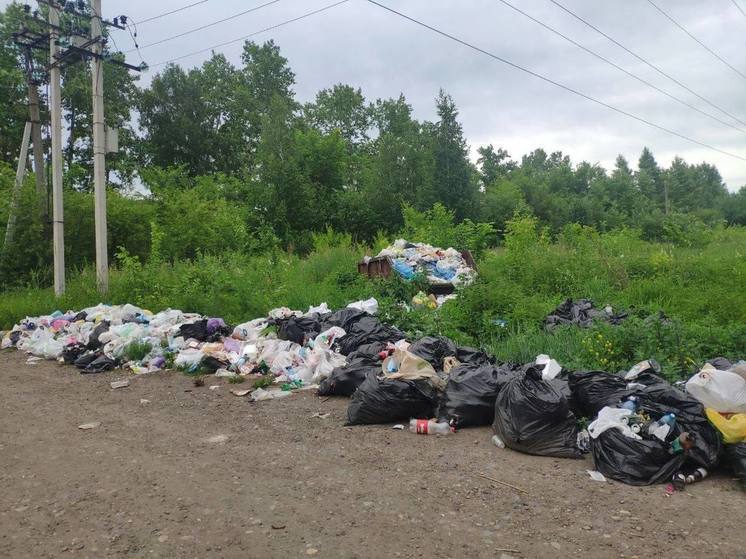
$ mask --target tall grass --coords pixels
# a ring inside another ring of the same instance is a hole
[[[367,248],[353,244],[349,237],[329,232],[314,239],[316,249],[304,258],[278,250],[258,257],[230,252],[219,255],[198,255],[192,260],[172,263],[153,261],[147,263],[121,252],[111,273],[107,303],[131,303],[156,311],[169,307],[223,317],[233,324],[266,314],[273,307],[286,306],[300,310],[324,301],[336,308],[358,299],[374,296],[381,301],[381,316],[415,337],[428,334],[448,335],[460,343],[483,346],[502,360],[525,362],[545,352],[569,367],[616,370],[648,357],[658,358],[671,376],[688,372],[704,360],[721,354],[736,360],[746,353],[746,229],[736,228],[715,231],[705,245],[683,246],[644,242],[634,230],[600,234],[588,228],[569,226],[552,243],[529,217],[512,221],[503,248],[486,252],[479,261],[479,280],[438,311],[407,311],[399,303],[408,302],[419,287],[397,280],[369,280],[356,274],[356,263]],[[56,309],[79,309],[103,301],[95,289],[95,272],[89,267],[70,275],[66,295],[56,300],[51,290],[32,286],[0,294],[0,329],[10,327],[23,316],[46,314]],[[620,326],[599,325],[590,330],[568,327],[549,333],[543,330],[543,318],[565,298],[591,297],[598,304],[628,310],[632,317]],[[659,310],[668,318],[660,321]]]

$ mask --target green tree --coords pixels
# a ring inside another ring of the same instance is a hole
[[[457,121],[458,111],[452,98],[441,90],[436,101],[436,107],[439,121],[426,129],[431,137],[434,165],[434,173],[433,182],[428,192],[424,192],[419,201],[420,205],[430,206],[436,202],[441,202],[454,211],[456,219],[463,219],[473,211],[474,200],[477,189],[475,178],[475,171],[468,159],[468,150],[461,124]]]
[[[305,105],[304,114],[310,125],[327,134],[337,129],[352,148],[367,141],[372,118],[372,108],[366,102],[360,88],[356,89],[348,85],[336,84],[332,88],[319,91],[314,102]]]
[[[495,150],[492,144],[485,146],[480,146],[477,150],[479,157],[477,161],[479,168],[480,176],[480,180],[483,187],[493,184],[497,179],[505,177],[513,170],[517,167],[517,163],[511,160],[508,152],[502,148]]]

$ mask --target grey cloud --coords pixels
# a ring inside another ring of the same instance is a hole
[[[452,94],[459,108],[466,135],[472,147],[489,142],[505,147],[515,158],[536,147],[566,152],[577,162],[584,159],[610,166],[619,152],[635,163],[643,146],[649,146],[663,165],[678,154],[691,162],[706,161],[717,165],[731,190],[746,184],[746,163],[700,147],[617,114],[432,33],[361,0],[352,0],[337,8],[256,37],[257,42],[272,38],[278,43],[297,76],[296,93],[301,101],[311,100],[318,90],[341,81],[361,88],[368,99],[405,94],[420,119],[434,119],[434,98],[441,87]],[[714,122],[661,95],[561,39],[496,0],[380,0],[386,4],[553,79],[681,133],[746,157],[746,135]],[[746,83],[659,14],[645,0],[607,1],[560,0],[563,4],[705,96],[746,121]],[[657,0],[666,11],[731,63],[746,73],[746,20],[728,0],[706,2]],[[714,110],[577,21],[546,0],[511,0],[515,5],[582,44],[675,95],[715,115]],[[326,4],[332,0],[287,0],[224,24],[142,51],[146,61],[153,63],[244,35]],[[262,1],[212,0],[194,8],[139,27],[139,40],[145,44],[256,5]],[[184,5],[188,0],[104,0],[105,16],[125,13],[137,20]],[[237,65],[240,61],[241,43],[219,49]],[[206,53],[180,61],[184,67],[199,64],[210,55]],[[131,42],[125,34],[115,37],[122,48]],[[140,83],[147,84],[152,77],[145,75]]]

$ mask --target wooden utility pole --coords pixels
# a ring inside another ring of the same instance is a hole
[[[103,43],[101,12],[101,0],[92,0],[91,32],[92,48],[94,55],[91,60],[93,117],[93,168],[94,190],[95,233],[97,284],[99,292],[104,293],[108,292],[108,271],[106,177],[105,157],[106,149],[106,135],[104,122],[103,71],[102,51]]]
[[[49,1],[50,50],[49,96],[51,127],[52,192],[53,214],[54,290],[56,296],[61,296],[65,291],[64,221],[63,202],[63,183],[61,121],[61,93],[60,70],[58,63],[59,48],[57,42],[59,35],[59,9],[55,1]]]

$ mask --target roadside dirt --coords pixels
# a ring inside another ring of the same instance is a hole
[[[286,399],[252,404],[228,391],[242,386],[211,379],[200,389],[180,373],[164,373],[132,378],[122,371],[82,376],[73,368],[47,362],[27,366],[25,354],[13,350],[0,353],[0,557],[361,557],[515,558],[534,557],[746,557],[742,526],[745,495],[728,476],[716,476],[669,497],[662,486],[639,488],[591,481],[585,469],[592,469],[592,461],[539,458],[493,447],[489,428],[468,429],[447,437],[418,436],[386,426],[344,427],[346,398],[323,400],[310,393],[295,394]],[[480,472],[526,490],[525,494],[479,477]],[[109,382],[129,377],[130,387],[112,390]],[[101,421],[101,426],[83,432],[77,425]],[[325,418],[311,417],[317,412],[331,414]]]

